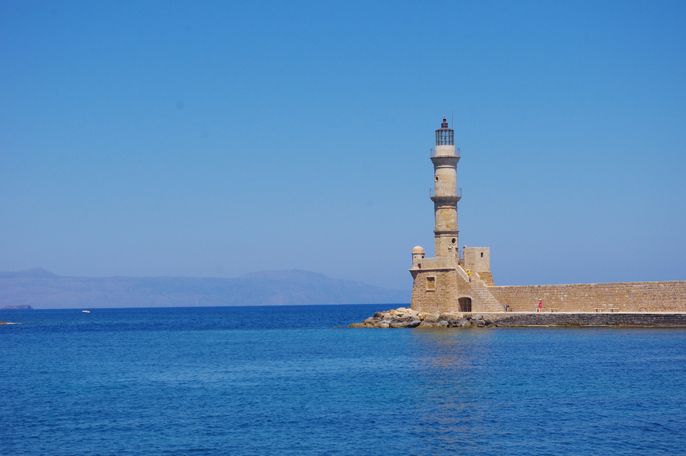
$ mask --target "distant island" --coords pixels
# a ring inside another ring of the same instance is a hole
[[[0,310],[33,310],[32,306],[30,305],[0,305]]]
[[[359,282],[331,278],[319,273],[297,270],[255,272],[233,278],[143,277],[75,277],[61,276],[40,268],[21,271],[0,272],[0,308],[24,308],[31,307],[39,309],[62,308],[224,306],[341,304],[394,304],[407,303],[409,298],[407,292],[379,287]]]

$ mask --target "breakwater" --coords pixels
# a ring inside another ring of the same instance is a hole
[[[399,308],[382,312],[378,312],[361,322],[348,325],[354,328],[460,328],[483,327],[642,327],[658,328],[686,327],[686,313],[674,313],[604,312],[500,312],[478,313],[456,313],[434,314],[416,311],[408,308]]]

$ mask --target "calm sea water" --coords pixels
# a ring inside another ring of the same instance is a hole
[[[385,307],[378,306],[345,306],[94,310],[89,316],[77,310],[0,312],[0,320],[17,321],[18,325],[0,327],[0,454],[29,454],[435,454],[458,453],[503,454],[686,454],[686,330],[606,329],[364,330],[343,327]]]

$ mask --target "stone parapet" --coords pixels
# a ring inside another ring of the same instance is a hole
[[[413,264],[411,271],[417,271],[424,270],[422,271],[441,270],[455,270],[458,266],[458,262],[457,257],[435,257],[431,258],[424,258],[418,261],[416,265]]]

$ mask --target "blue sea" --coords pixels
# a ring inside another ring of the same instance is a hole
[[[347,324],[392,306],[353,305],[221,308],[96,309],[89,315],[76,310],[0,311],[0,320],[19,323],[0,327],[0,455],[147,454],[297,455],[306,454],[550,454],[686,454],[686,329],[549,329],[389,330],[345,328]]]

